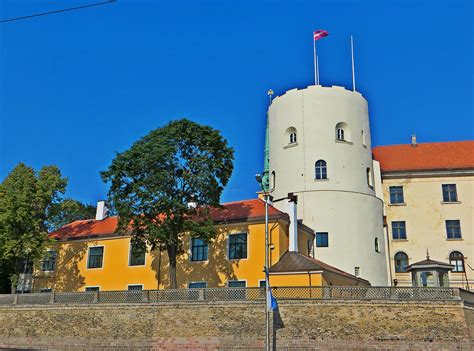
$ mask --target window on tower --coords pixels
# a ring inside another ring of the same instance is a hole
[[[318,160],[315,164],[315,179],[327,179],[327,165],[326,161],[322,160]]]
[[[272,191],[275,187],[276,183],[276,175],[275,171],[272,171],[270,181],[270,188]]]
[[[350,142],[350,132],[348,124],[344,122],[340,122],[336,124],[335,131],[336,140],[339,141],[343,141]]]
[[[288,139],[287,139],[289,144],[293,144],[297,143],[297,132],[296,128],[292,127],[291,127],[286,130],[286,134]]]
[[[342,128],[338,128],[337,131],[337,140],[345,140],[344,137],[344,130]]]

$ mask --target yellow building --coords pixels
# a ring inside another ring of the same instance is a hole
[[[474,237],[473,233],[474,215],[474,141],[427,143],[417,143],[414,136],[412,144],[375,147],[373,150],[374,158],[380,162],[383,196],[385,204],[387,235],[389,239],[389,263],[392,281],[400,286],[412,286],[412,278],[406,267],[415,262],[424,260],[428,253],[433,260],[453,265],[453,269],[449,274],[449,286],[467,289],[474,289]],[[433,284],[427,280],[426,284]]]
[[[51,234],[58,242],[43,262],[41,271],[35,274],[33,291],[100,291],[145,289],[162,289],[170,287],[167,254],[158,250],[145,252],[132,245],[130,236],[116,234],[117,217],[108,217],[98,220],[84,220],[74,222]],[[185,253],[177,258],[177,280],[179,288],[228,287],[256,287],[264,285],[265,202],[259,199],[223,204],[224,208],[213,212],[213,218],[218,234],[214,240],[208,244],[198,239],[187,236],[184,245]],[[276,286],[364,285],[370,285],[367,281],[351,275],[310,257],[314,240],[314,231],[301,223],[292,227],[289,215],[269,205],[269,231],[270,284]],[[288,252],[293,235],[300,252]],[[293,234],[290,229],[298,227]]]

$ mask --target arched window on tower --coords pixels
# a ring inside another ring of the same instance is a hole
[[[462,253],[458,251],[452,251],[449,256],[449,260],[450,264],[454,265],[454,270],[453,268],[452,272],[457,272],[457,273],[466,271],[465,270],[464,263],[464,257]]]
[[[380,250],[378,238],[375,238],[374,244],[375,246],[375,251],[378,253],[380,253]]]
[[[349,127],[347,123],[343,122],[340,122],[336,124],[335,131],[336,140],[341,141],[345,141],[349,142],[351,141],[351,137]]]
[[[363,146],[367,146],[366,142],[366,138],[364,130],[362,130],[361,133],[362,144]]]
[[[291,127],[286,130],[286,134],[288,139],[289,144],[295,144],[297,141],[297,132],[296,128],[292,127]]]
[[[315,179],[327,179],[327,165],[326,161],[322,160],[318,160],[315,164]]]
[[[272,191],[275,187],[276,183],[276,175],[275,171],[272,171],[270,181],[270,188]]]
[[[408,263],[408,257],[406,253],[402,252],[397,252],[395,255],[394,259],[395,261],[395,272],[398,273],[403,273],[407,271]]]
[[[373,181],[371,169],[368,166],[366,169],[367,182],[368,186],[373,187]]]

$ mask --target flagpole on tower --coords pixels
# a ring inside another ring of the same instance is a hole
[[[318,86],[320,84],[319,77],[319,58],[320,57],[316,56],[316,66],[318,80],[317,83]]]
[[[354,55],[354,48],[353,41],[353,37],[351,34],[351,49],[352,67],[352,75],[353,91],[355,91],[356,90],[355,75]]]
[[[315,85],[319,85],[320,84],[319,75],[319,66],[318,57],[316,51],[316,41],[325,37],[329,34],[327,31],[323,30],[316,30],[314,31],[313,32],[313,52],[314,58],[313,56],[314,62],[314,73]]]
[[[317,63],[316,46],[316,41],[314,37],[314,32],[313,34],[313,40],[314,58],[314,75],[315,85],[319,85],[318,68]]]

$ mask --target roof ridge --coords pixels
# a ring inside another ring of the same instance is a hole
[[[474,140],[457,140],[455,141],[444,141],[424,142],[417,142],[417,145],[438,144],[446,144],[463,143],[467,143],[474,142]],[[404,143],[402,144],[395,144],[383,145],[379,145],[372,147],[372,151],[373,150],[377,148],[393,147],[396,146],[410,146],[413,144],[409,143]]]

